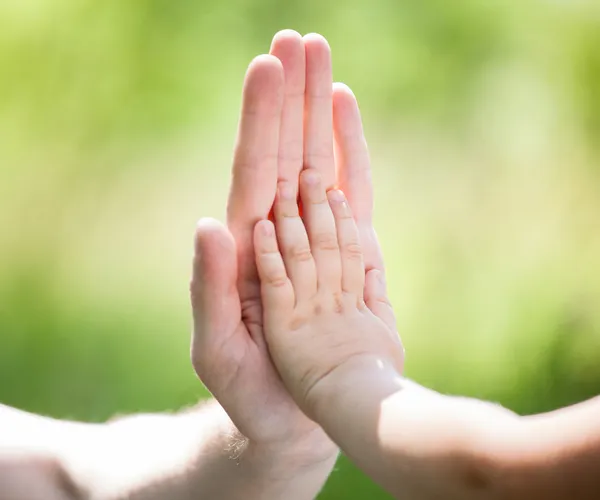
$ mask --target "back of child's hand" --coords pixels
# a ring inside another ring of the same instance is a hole
[[[395,329],[395,319],[385,291],[382,272],[373,270],[366,273],[356,225],[343,193],[337,190],[326,191],[317,172],[308,168],[301,175],[300,190],[303,213],[301,218],[293,189],[280,182],[274,213],[275,225],[267,220],[260,221],[255,228],[255,248],[257,265],[261,281],[265,333],[271,355],[284,382],[299,406],[310,415],[319,393],[317,389],[332,372],[342,369],[358,357],[375,358],[402,370],[404,352]]]

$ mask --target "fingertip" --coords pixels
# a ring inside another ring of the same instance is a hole
[[[331,50],[328,42],[323,36],[315,33],[311,33],[304,36],[303,38],[306,56],[306,64],[307,88],[310,94],[315,96],[330,97],[332,88],[331,85],[331,73],[332,69],[331,56]]]
[[[285,86],[289,95],[299,95],[304,93],[305,85],[305,75],[306,61],[304,44],[302,36],[297,31],[287,29],[279,32],[274,36],[270,50],[270,54],[278,58],[283,66]]]
[[[302,35],[296,31],[292,29],[284,29],[277,32],[274,36],[271,45],[271,51],[276,46],[283,44],[291,44],[293,45],[302,44],[303,40]]]
[[[247,100],[257,100],[262,96],[270,97],[275,95],[279,101],[283,94],[282,90],[284,82],[284,74],[282,62],[276,57],[270,54],[262,54],[254,58],[249,65],[246,74],[244,90]]]
[[[332,86],[332,92],[334,112],[334,117],[340,115],[340,112],[346,119],[355,117],[358,112],[358,104],[356,96],[349,86],[340,82],[335,82]]]
[[[258,221],[255,227],[254,236],[255,247],[256,251],[263,250],[269,246],[269,242],[274,239],[275,229],[273,222],[267,219],[262,220]]]
[[[277,201],[284,203],[297,200],[297,194],[296,190],[293,185],[289,182],[283,181],[278,182],[277,195]]]
[[[330,47],[329,43],[326,38],[322,35],[318,33],[309,33],[305,34],[303,38],[305,46],[310,48],[319,49],[323,51],[330,52]]]
[[[202,296],[199,292],[204,282],[216,292],[230,293],[235,287],[237,274],[236,253],[236,243],[231,233],[220,221],[210,218],[204,218],[197,221],[194,240],[194,252],[191,288],[194,301]]]
[[[222,223],[216,219],[211,217],[203,217],[197,221],[196,226],[196,233],[201,232],[215,230],[219,229],[222,227],[224,227]]]
[[[312,168],[306,168],[301,172],[300,177],[300,183],[306,186],[315,186],[320,184],[321,180],[321,175],[316,169]]]
[[[332,85],[334,96],[336,95],[344,97],[345,96],[348,98],[355,99],[355,95],[351,89],[348,85],[342,82],[334,82]]]
[[[333,120],[336,133],[343,130],[362,130],[362,123],[357,99],[350,87],[343,83],[337,82],[333,84]]]
[[[217,240],[221,242],[221,245],[233,243],[233,238],[225,226],[221,222],[216,219],[208,217],[204,217],[197,221],[194,236],[194,249],[197,256],[204,252],[208,243],[212,241]]]
[[[333,214],[336,220],[346,218],[352,218],[352,213],[346,199],[344,194],[341,190],[337,189],[332,189],[327,192],[327,198]]]
[[[272,221],[267,219],[262,221],[259,224],[259,230],[262,231],[262,235],[268,237],[272,237],[274,234],[274,225]]]
[[[346,201],[346,198],[344,194],[341,190],[337,189],[332,189],[327,192],[327,195],[330,202],[335,203],[341,203]]]
[[[244,82],[242,115],[254,115],[259,114],[266,119],[274,118],[278,121],[283,103],[284,85],[283,66],[280,60],[270,54],[261,54],[253,59],[248,68]],[[271,127],[277,125],[272,120],[264,127]]]
[[[281,62],[279,59],[271,54],[260,54],[252,59],[249,65],[248,70],[249,74],[254,73],[259,71],[270,72],[276,74],[282,74],[282,70],[283,70]]]

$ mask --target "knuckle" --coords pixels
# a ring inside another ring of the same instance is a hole
[[[336,218],[342,221],[349,221],[354,222],[354,217],[352,213],[351,213],[349,209],[339,208],[336,211]]]
[[[322,196],[320,192],[315,192],[313,193],[309,193],[308,198],[308,203],[313,206],[316,207],[328,207],[328,201],[326,197]]]
[[[351,242],[344,245],[343,250],[345,257],[351,260],[362,260],[363,256],[362,248],[359,243],[355,242]]]
[[[269,263],[271,262],[278,257],[279,253],[278,249],[267,248],[263,247],[258,250],[258,253],[261,258],[265,263]]]
[[[299,262],[304,262],[312,260],[312,254],[309,246],[296,246],[291,248],[289,253],[289,257],[294,261]]]
[[[282,288],[286,286],[288,282],[287,277],[287,276],[282,273],[275,273],[269,276],[268,276],[267,280],[269,285],[274,288]]]
[[[297,205],[293,204],[282,203],[279,208],[279,211],[277,215],[285,219],[300,220],[300,216],[298,210]]]
[[[344,312],[344,302],[342,293],[338,292],[335,292],[333,296],[333,308],[334,312],[340,314]]]
[[[339,250],[339,246],[338,242],[337,237],[334,233],[328,232],[323,232],[315,235],[314,240],[314,244],[318,249],[323,250]]]

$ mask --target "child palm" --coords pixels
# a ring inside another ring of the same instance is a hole
[[[300,218],[294,190],[281,181],[274,210],[275,225],[267,220],[259,222],[255,229],[255,252],[261,283],[264,328],[269,349],[281,376],[299,406],[310,415],[314,390],[327,376],[358,356],[371,357],[392,364],[401,372],[403,360],[403,350],[395,330],[393,316],[386,295],[382,272],[374,269],[366,274],[357,226],[344,196],[338,189],[327,192],[318,173],[310,168],[301,174],[300,187],[303,214]]]

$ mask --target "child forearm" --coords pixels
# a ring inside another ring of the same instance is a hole
[[[447,397],[419,386],[399,376],[395,370],[376,358],[361,358],[351,361],[337,372],[333,372],[315,387],[311,399],[315,419],[350,458],[371,477],[396,496],[409,499],[469,498],[495,498],[505,490],[502,468],[503,451],[510,440],[515,441],[522,426],[517,416],[501,407],[488,403],[461,398]]]
[[[350,458],[372,478],[397,497],[405,499],[506,499],[587,500],[597,499],[600,492],[600,398],[550,413],[521,417],[495,404],[472,399],[446,396],[424,388],[403,378],[376,357],[354,359],[315,386],[311,398],[313,417]]]

